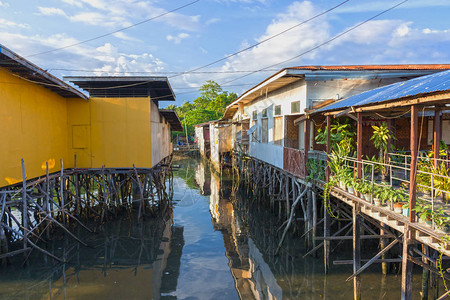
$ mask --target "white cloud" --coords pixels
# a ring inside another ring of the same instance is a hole
[[[66,13],[61,9],[60,8],[48,7],[38,7],[39,13],[39,14],[48,16],[57,15],[67,17]]]
[[[256,70],[270,65],[279,63],[292,57],[324,41],[329,37],[328,24],[322,20],[317,20],[305,24],[287,32],[273,39],[263,43],[230,59],[222,67],[222,71],[241,70]],[[316,11],[312,3],[308,1],[296,2],[287,7],[286,12],[278,15],[266,29],[265,33],[255,41],[260,42],[282,31],[299,23],[303,20],[307,19],[316,14]],[[314,52],[305,56],[308,60],[316,56]]]
[[[22,24],[11,21],[6,20],[4,19],[0,19],[0,28],[15,27],[17,27],[25,29],[29,29],[31,27],[27,24]]]
[[[335,11],[341,13],[355,13],[377,11],[382,11],[394,5],[393,1],[387,0],[389,1],[371,1],[373,2],[366,1],[363,5],[359,4],[355,5],[346,5],[342,6]],[[429,0],[425,1],[421,0],[409,0],[408,2],[404,3],[396,8],[396,10],[401,9],[412,9],[438,7],[450,7],[450,2],[446,0]]]
[[[104,26],[113,28],[119,26],[124,27],[132,25],[126,19],[120,16],[109,16],[101,13],[95,12],[83,12],[70,17],[69,16],[69,20],[73,22],[78,22],[89,25],[98,26]]]
[[[132,37],[129,35],[121,31],[119,32],[117,32],[113,34],[114,37],[124,40],[129,41],[140,42],[142,41],[136,38]]]
[[[0,2],[0,7],[3,7],[8,8],[9,6],[9,4],[5,2],[1,1]]]
[[[207,25],[218,23],[220,20],[219,18],[212,18],[208,20],[204,23]]]
[[[186,33],[181,33],[175,36],[169,35],[166,36],[166,38],[167,40],[175,43],[176,44],[180,44],[182,40],[187,38],[191,36],[190,35]]]
[[[83,5],[80,1],[76,0],[60,0],[63,2],[72,6],[81,7],[79,8],[83,7]]]

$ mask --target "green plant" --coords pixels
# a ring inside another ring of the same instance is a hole
[[[425,203],[417,203],[414,209],[413,210],[417,213],[419,214],[419,218],[423,221],[430,221],[433,214],[433,212],[431,204]]]

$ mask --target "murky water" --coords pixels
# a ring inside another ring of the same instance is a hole
[[[194,159],[176,162],[184,166],[174,176],[174,207],[163,212],[158,218],[149,219],[140,225],[125,217],[104,226],[98,234],[89,234],[79,228],[78,235],[92,247],[87,248],[64,238],[46,246],[70,262],[62,265],[33,252],[29,266],[16,265],[0,268],[0,299],[213,299],[353,299],[353,284],[345,280],[352,272],[352,265],[332,265],[329,275],[323,275],[323,265],[320,250],[317,257],[302,258],[306,250],[303,240],[298,237],[289,237],[285,242],[280,254],[274,255],[280,236],[279,228],[280,222],[259,199],[254,198],[233,186],[231,178],[226,175],[221,176],[211,170],[208,164]],[[367,269],[362,275],[363,299],[399,299],[401,275],[391,274],[383,278],[379,264]],[[334,242],[332,260],[351,258],[351,240],[340,244]],[[421,275],[418,271],[414,278],[415,298],[419,299]],[[365,248],[366,242],[363,246],[363,258],[370,258],[375,249]]]

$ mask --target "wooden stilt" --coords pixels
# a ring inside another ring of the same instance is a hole
[[[428,269],[424,268],[423,267],[422,274],[422,283],[421,300],[427,300],[428,298],[429,282],[430,272]],[[422,250],[423,254],[429,256],[429,247],[426,245],[422,245]],[[422,257],[422,261],[424,264],[428,264],[428,260],[424,257]]]
[[[382,273],[383,275],[387,275],[388,271],[388,266],[387,262],[383,262],[382,265]],[[380,250],[382,250],[386,247],[387,241],[385,238],[380,238]],[[380,235],[384,236],[387,234],[384,229],[380,229]],[[382,254],[382,259],[387,259],[386,254]],[[382,223],[381,226],[382,228],[386,227],[386,225]]]
[[[23,247],[24,251],[28,248],[28,237],[27,239],[28,233],[28,210],[27,189],[27,185],[25,167],[24,159],[22,157],[21,161],[22,167],[22,178],[23,182],[22,187],[22,217],[23,239]],[[25,260],[27,257],[26,252],[24,252],[24,258]]]
[[[403,300],[412,300],[412,275],[413,263],[408,258],[411,246],[412,240],[412,232],[410,228],[406,224],[405,229],[405,233],[403,237],[402,265],[402,275],[401,298]]]
[[[352,211],[353,219],[353,270],[355,274],[361,267],[361,263],[360,232],[360,224],[359,207],[357,203],[355,203]],[[354,299],[357,300],[361,299],[361,280],[359,275],[355,275],[353,279],[354,291]]]

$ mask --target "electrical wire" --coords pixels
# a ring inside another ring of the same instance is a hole
[[[337,5],[322,12],[308,19],[288,28],[259,42],[234,53],[231,54],[207,64],[181,73],[179,73],[170,77],[171,78],[191,73],[207,67],[228,59],[241,53],[249,50],[257,46],[275,38],[293,29],[298,27],[319,17],[345,4],[345,3],[351,1],[349,0],[345,0]]]
[[[382,15],[409,1],[410,0],[405,0],[381,12],[362,22],[361,22],[354,26],[344,31],[330,39],[299,54],[293,57],[283,61],[252,72],[250,73],[225,82],[225,84],[244,78],[260,71],[280,65],[298,58],[307,54],[323,46],[328,44],[337,39],[348,33],[365,24],[381,15]]]
[[[111,72],[106,72],[109,74],[128,74],[126,73],[133,74],[178,74],[181,72],[175,71],[113,71]],[[237,70],[233,71],[209,71],[193,72],[190,73],[194,74],[226,74],[243,73],[247,73],[255,71],[253,70]],[[79,72],[94,73],[99,72],[103,72],[99,70],[75,69],[59,68],[50,68],[46,71],[60,71]],[[276,72],[280,70],[276,69],[267,69],[263,71],[266,72]]]
[[[50,53],[61,50],[65,49],[82,44],[99,39],[104,37],[109,36],[122,31],[135,27],[156,19],[167,15],[192,5],[200,1],[201,0],[196,0],[191,2],[184,5],[163,13],[154,17],[149,18],[140,22],[122,28],[102,35],[98,36],[82,41],[72,44],[58,48],[33,54],[24,57],[32,57]]]

